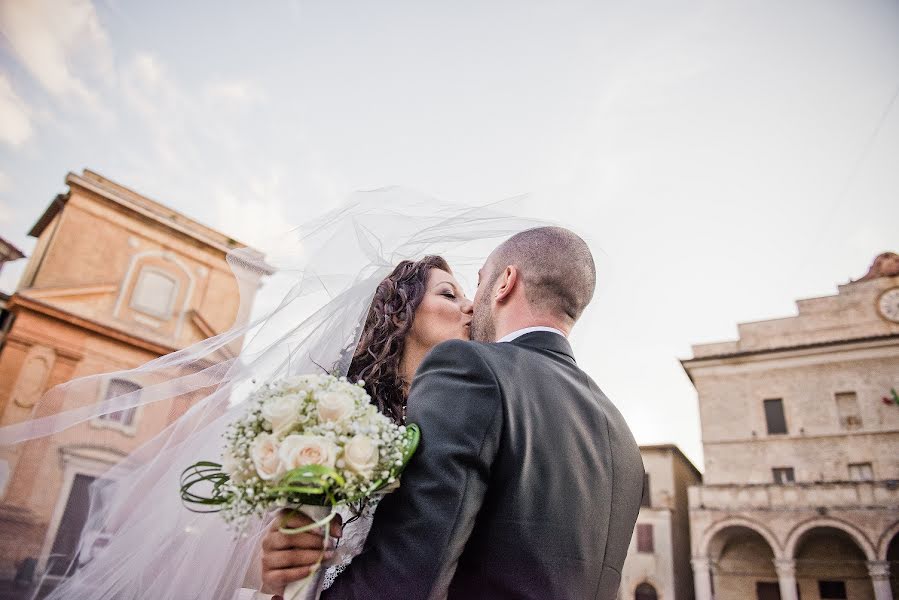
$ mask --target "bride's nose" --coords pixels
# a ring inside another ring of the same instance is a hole
[[[466,298],[461,307],[462,312],[469,315],[473,314],[473,302],[467,299]]]

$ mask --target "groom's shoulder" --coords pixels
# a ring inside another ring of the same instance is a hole
[[[457,339],[452,339],[440,343],[430,350],[425,359],[442,359],[447,360],[464,359],[469,361],[473,359],[483,358],[485,348],[492,345],[473,341]]]
[[[485,344],[464,340],[451,340],[440,343],[430,350],[418,368],[413,383],[414,389],[416,381],[420,383],[427,379],[433,383],[439,382],[443,385],[450,381],[469,384],[488,385],[498,385],[496,372],[489,357],[485,356]]]
[[[452,356],[477,356],[483,359],[489,359],[492,355],[501,354],[505,351],[510,351],[514,350],[514,345],[492,342],[484,342],[469,340],[452,339],[447,341],[442,342],[434,347],[429,353],[433,355]]]
[[[459,374],[482,372],[485,376],[489,373],[491,377],[496,378],[498,373],[505,370],[507,363],[516,361],[517,348],[513,344],[484,342],[454,339],[437,344],[427,355],[419,368],[419,373],[437,368],[447,368]]]

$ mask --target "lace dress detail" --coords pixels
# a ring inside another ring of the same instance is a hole
[[[348,509],[340,509],[338,512],[346,525],[343,532],[343,536],[339,542],[336,553],[324,575],[322,585],[322,590],[328,589],[351,562],[354,557],[360,554],[363,548],[371,527],[378,501],[377,499],[364,509],[362,514],[356,519],[351,522],[352,514]]]

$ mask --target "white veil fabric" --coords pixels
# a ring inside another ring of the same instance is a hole
[[[346,374],[377,284],[402,260],[437,254],[444,256],[458,276],[473,275],[494,246],[515,233],[547,222],[508,214],[520,208],[517,199],[476,207],[441,202],[400,187],[355,193],[343,205],[293,231],[282,257],[267,258],[244,248],[227,256],[241,293],[240,315],[247,315],[261,276],[271,275],[270,284],[284,290],[281,300],[258,318],[206,340],[128,371],[79,378],[54,387],[36,404],[31,420],[0,428],[0,457],[9,463],[11,473],[23,469],[30,475],[17,496],[41,503],[41,486],[58,476],[58,465],[47,464],[71,448],[100,452],[119,431],[89,426],[102,416],[140,409],[142,421],[153,423],[162,431],[123,457],[91,484],[87,524],[72,546],[77,549],[55,573],[62,579],[49,598],[70,600],[185,599],[229,600],[242,588],[260,588],[257,565],[260,539],[268,523],[255,520],[238,535],[216,515],[192,513],[180,502],[179,478],[184,468],[199,460],[219,460],[225,427],[244,412],[242,402],[253,389],[274,379],[293,374],[332,372]],[[98,402],[98,391],[114,379],[132,381],[135,385]]]

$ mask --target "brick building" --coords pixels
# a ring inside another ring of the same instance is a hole
[[[24,254],[17,248],[5,239],[0,238],[0,272],[6,262],[10,262],[24,258]],[[0,290],[0,336],[2,336],[8,321],[8,314],[6,307],[10,296]]]
[[[887,252],[878,257],[866,276],[840,287],[837,295],[798,301],[798,316],[739,325],[739,340],[693,346],[694,357],[682,362],[698,393],[705,461],[704,483],[690,489],[691,542],[697,600],[800,599],[888,600],[896,596],[899,562],[899,400],[894,401],[899,384],[899,255]]]
[[[701,474],[674,444],[640,446],[640,450],[645,470],[644,493],[634,533],[623,568],[618,597],[622,600],[689,600],[693,598],[693,579],[690,562],[690,532],[688,502],[688,487],[702,483]]]
[[[249,303],[241,305],[237,283],[225,259],[227,252],[242,245],[233,239],[90,171],[66,176],[67,192],[55,198],[29,233],[38,239],[17,291],[7,300],[11,323],[0,339],[0,425],[11,425],[32,418],[37,400],[52,386],[80,376],[126,370],[216,334],[247,318]],[[15,579],[24,584],[39,574],[61,575],[72,556],[86,514],[88,485],[111,465],[152,437],[185,411],[193,400],[161,401],[114,413],[76,426],[50,439],[0,450],[0,512],[0,581]],[[112,377],[99,379],[92,392],[70,400],[69,408],[140,389],[147,383]],[[240,349],[239,342],[222,350],[223,357],[232,356]]]

